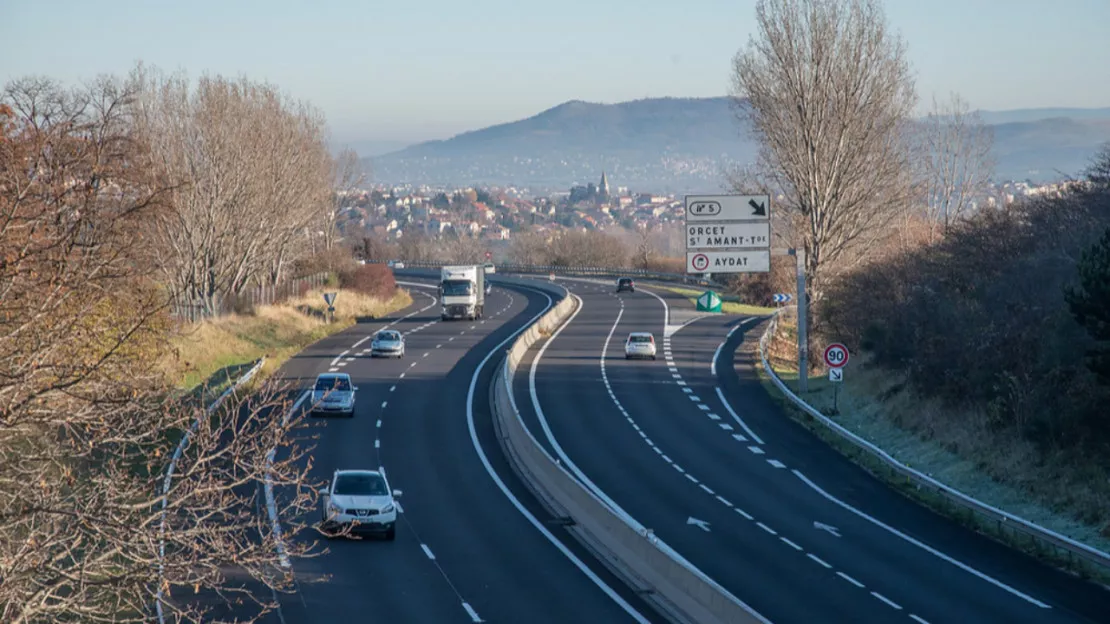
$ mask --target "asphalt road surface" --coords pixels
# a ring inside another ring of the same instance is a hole
[[[393,488],[403,490],[396,542],[377,539],[326,540],[327,554],[294,562],[298,592],[282,597],[280,617],[270,618],[287,624],[349,622],[658,622],[660,618],[552,521],[506,464],[492,427],[488,396],[490,379],[508,344],[507,340],[551,305],[550,298],[532,290],[497,286],[487,301],[485,318],[478,321],[441,321],[434,289],[410,287],[416,303],[393,318],[364,323],[310,347],[287,363],[280,375],[306,389],[318,373],[335,369],[349,373],[358,389],[354,418],[319,418],[312,466],[313,476],[326,482],[334,469],[383,467]],[[405,333],[408,350],[404,359],[370,359],[368,337],[387,324]],[[297,539],[321,540],[315,532],[303,532]]]
[[[534,347],[515,378],[514,394],[530,428],[569,468],[723,586],[777,624],[823,622],[1110,622],[1110,592],[1052,569],[948,521],[890,490],[782,414],[756,379],[749,357],[732,352],[743,343],[750,352],[759,335],[754,319],[738,325],[739,317],[713,316],[690,322],[665,341],[666,310],[661,299],[645,291],[616,294],[612,285],[559,280],[582,298],[583,306],[571,323],[549,340]],[[653,331],[660,352],[657,361],[625,361],[623,343],[630,331]],[[658,291],[670,307],[691,307],[685,299]],[[541,349],[543,354],[530,379],[529,371]]]

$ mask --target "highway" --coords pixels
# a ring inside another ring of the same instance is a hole
[[[313,532],[303,532],[299,539],[324,541],[328,553],[294,563],[298,591],[282,597],[280,611],[270,621],[292,624],[304,622],[660,622],[659,617],[553,521],[509,468],[493,432],[487,392],[492,375],[511,338],[551,305],[551,299],[534,290],[495,286],[482,321],[441,321],[434,288],[410,287],[415,304],[391,318],[363,323],[314,345],[289,361],[279,375],[305,389],[317,374],[334,369],[349,373],[359,391],[354,419],[315,418],[312,476],[326,482],[335,468],[384,468],[393,488],[403,490],[396,542],[374,539],[325,541]],[[386,324],[405,333],[407,348],[405,359],[369,359],[369,336]]]
[[[750,352],[761,330],[752,319],[737,327],[738,317],[713,316],[691,322],[664,342],[665,305],[649,292],[614,294],[612,285],[559,280],[582,298],[582,307],[572,321],[551,338],[533,348],[514,381],[514,395],[530,429],[566,466],[730,591],[777,624],[820,622],[1107,622],[1110,611],[1110,592],[1059,572],[963,528],[894,493],[781,413],[756,379],[750,357],[732,352],[741,345]],[[630,331],[654,331],[659,347],[658,361],[625,361],[622,342]],[[685,298],[661,294],[669,307],[690,308]]]

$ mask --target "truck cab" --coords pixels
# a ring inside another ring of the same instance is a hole
[[[439,289],[442,308],[441,315],[442,320],[457,319],[475,320],[482,317],[486,292],[483,267],[479,265],[468,265],[466,266],[447,266],[442,268]]]

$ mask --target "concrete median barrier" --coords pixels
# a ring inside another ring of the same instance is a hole
[[[674,622],[706,624],[744,624],[769,622],[699,570],[632,518],[615,511],[558,463],[534,437],[523,422],[512,395],[512,380],[520,361],[531,346],[566,321],[578,304],[573,297],[565,297],[514,341],[492,383],[490,393],[492,411],[499,438],[512,465],[522,479],[553,514],[565,520],[569,530],[606,565]]]

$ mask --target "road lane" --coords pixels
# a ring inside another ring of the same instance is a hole
[[[383,465],[394,488],[404,490],[396,542],[332,540],[327,556],[297,563],[301,592],[283,601],[285,622],[376,621],[390,622],[547,621],[633,621],[625,612],[518,512],[490,478],[475,451],[468,430],[466,398],[477,366],[488,352],[548,304],[543,297],[495,288],[484,320],[441,322],[435,307],[397,327],[409,332],[404,360],[367,360],[352,352],[339,361],[355,358],[344,367],[359,388],[359,409],[354,419],[328,420],[315,449],[314,473],[325,478],[334,468]],[[473,419],[486,456],[502,480],[545,522],[552,520],[538,505],[504,462],[492,429],[486,392],[496,362],[487,362],[476,384],[483,389],[472,406]],[[595,573],[643,611],[648,608],[601,568]],[[561,537],[579,557],[600,568],[569,536]],[[307,583],[325,573],[334,575],[329,583]]]
[[[887,609],[870,604],[874,599],[852,595],[829,581],[819,568],[792,559],[777,539],[743,518],[744,508],[726,508],[704,489],[687,460],[674,451],[674,437],[682,435],[683,422],[704,418],[673,380],[662,359],[663,318],[657,302],[645,305],[646,294],[614,296],[579,288],[584,304],[578,316],[550,345],[537,369],[535,394],[553,436],[573,463],[613,501],[719,583],[774,622],[821,621],[830,613],[857,614],[857,621],[907,621]],[[659,341],[660,361],[624,361],[623,340],[630,331],[653,331]],[[519,406],[533,406],[527,375],[519,375],[514,388]],[[610,344],[610,356],[602,376],[600,355],[619,314],[620,322]],[[525,420],[541,441],[545,436],[534,406]],[[522,365],[530,368],[536,351]],[[805,600],[798,600],[801,587],[805,587]],[[620,306],[625,299],[641,305]]]
[[[841,456],[804,428],[782,414],[761,385],[753,364],[762,327],[748,321],[722,345],[722,341],[734,325],[723,317],[700,320],[673,337],[675,363],[690,386],[703,394],[726,398],[743,419],[765,442],[766,455],[783,463],[783,487],[805,492],[829,518],[835,518],[850,533],[834,544],[850,547],[855,557],[860,550],[874,553],[861,559],[876,561],[904,554],[897,567],[915,571],[918,579],[925,577],[934,588],[948,570],[953,578],[967,581],[955,590],[935,593],[985,602],[984,608],[1014,621],[1103,621],[1110,610],[1110,592],[1052,568],[1028,556],[982,536],[907,499]],[[1052,609],[1034,609],[1036,617],[1010,611],[1012,604],[1047,605]],[[962,601],[949,598],[937,606],[949,618],[963,615],[954,607]]]
[[[649,295],[621,295],[628,303],[610,348],[610,356],[622,359],[606,363],[615,402],[606,390],[589,389],[594,378],[586,362],[604,341],[602,317],[614,318],[613,303],[586,287],[578,289],[596,314],[582,313],[554,342],[544,357],[537,392],[557,440],[588,476],[636,517],[721,583],[775,621],[801,621],[827,612],[870,621],[889,616],[895,621],[1055,621],[1094,621],[1066,605],[1051,609],[1039,608],[1037,596],[991,582],[930,553],[820,497],[789,470],[786,462],[750,436],[717,399],[714,384],[688,383],[675,365],[670,371],[664,362],[623,362],[623,339],[629,331],[653,331],[662,336],[661,305],[641,301]],[[682,517],[695,523],[681,526],[728,539],[711,546],[690,544],[689,550],[668,538],[673,529],[680,540],[689,540],[667,514],[660,515],[658,500],[680,501],[702,512]],[[633,435],[642,447],[687,482],[685,488],[700,495],[700,503],[672,487],[634,451],[625,448]],[[731,544],[742,544],[734,560],[757,560],[758,578],[750,579],[725,564],[718,574],[713,559],[728,559]],[[825,598],[832,604],[810,613],[799,613],[787,592],[804,586],[808,605]],[[636,496],[632,472],[650,476],[654,489]],[[700,547],[717,551],[704,566],[692,553]],[[698,366],[708,374],[716,344],[707,349]],[[724,319],[717,317],[696,322],[674,335],[676,345],[690,328]],[[624,436],[606,430],[611,421],[625,421]],[[767,589],[760,585],[780,567],[783,575]],[[518,403],[527,404],[524,382],[517,378]],[[767,540],[780,546],[778,553],[760,550]],[[601,408],[604,398],[614,402],[616,415]],[[726,533],[739,524],[750,525],[741,535]],[[533,414],[529,423],[542,441],[544,437]],[[764,540],[753,546],[748,534],[753,531]],[[811,581],[804,576],[816,570],[824,574]],[[732,522],[721,519],[723,510],[731,512]],[[655,506],[641,502],[639,497],[652,497]],[[719,338],[731,328],[718,325]],[[700,520],[709,521],[708,532],[702,530]],[[584,326],[576,339],[573,326]],[[667,343],[660,341],[661,360]]]

